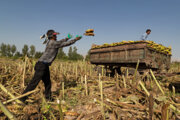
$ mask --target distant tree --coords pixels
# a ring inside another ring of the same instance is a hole
[[[15,45],[12,45],[11,48],[11,53],[13,57],[16,51],[17,50]]]
[[[82,55],[78,54],[77,55],[77,60],[83,60],[84,58]]]
[[[22,54],[23,56],[28,55],[28,48],[29,50],[28,45],[25,44],[23,48],[22,49]]]
[[[2,43],[0,47],[1,55],[2,56],[6,56],[7,54],[7,45],[3,43]]]
[[[63,52],[63,48],[59,48],[58,54],[57,55],[57,59],[64,59],[62,60],[67,59],[67,57],[64,51]]]
[[[34,57],[35,53],[35,47],[36,46],[32,45],[30,47],[30,52],[29,53],[31,57]]]
[[[85,58],[86,61],[89,61],[90,59],[90,50],[88,50],[88,52]]]
[[[68,58],[69,60],[73,60],[73,53],[71,45],[69,48],[68,54]]]
[[[6,49],[6,53],[7,55],[5,56],[10,57],[12,56],[11,51],[11,46],[12,45],[8,44]]]
[[[17,51],[14,56],[14,57],[19,58],[17,57],[22,57],[22,54],[18,51]]]
[[[83,56],[77,53],[77,48],[75,47],[74,46],[72,51],[72,47],[70,47],[69,50],[68,54],[69,60],[83,60]]]
[[[35,58],[40,58],[42,56],[43,52],[36,52],[35,54]]]
[[[73,48],[72,56],[72,60],[77,60],[78,58],[77,49],[75,45]]]

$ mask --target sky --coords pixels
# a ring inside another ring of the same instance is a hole
[[[44,51],[45,46],[40,38],[40,36],[46,33],[48,29],[53,29],[56,31],[62,33],[58,37],[59,40],[67,36],[68,33],[71,33],[74,37],[77,35],[83,35],[84,31],[88,29],[94,29],[95,36],[85,36],[79,41],[74,44],[78,49],[78,53],[85,55],[90,48],[92,44],[101,44],[106,43],[119,42],[123,40],[139,40],[141,35],[145,32],[148,28],[152,30],[151,34],[149,35],[148,39],[156,42],[165,46],[172,46],[172,58],[180,60],[180,53],[179,55],[180,47],[180,6],[180,0],[0,0],[0,43],[15,44],[20,52],[24,44],[31,45],[35,45],[37,51]],[[66,53],[68,51],[68,47],[64,49]]]

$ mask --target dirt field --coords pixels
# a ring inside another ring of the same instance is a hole
[[[13,60],[2,58],[0,60],[0,82],[1,86],[0,91],[0,100],[9,111],[19,120],[68,120],[104,120],[102,119],[111,120],[147,120],[151,119],[158,120],[168,120],[176,120],[180,119],[180,79],[180,63],[173,63],[167,75],[160,75],[156,74],[154,78],[155,71],[153,74],[149,71],[142,75],[128,75],[125,67],[123,70],[123,75],[115,75],[115,77],[111,77],[105,76],[105,70],[100,68],[96,69],[96,67],[87,62],[69,62],[55,61],[50,68],[50,72],[51,76],[53,97],[55,100],[52,102],[47,102],[44,98],[43,94],[44,90],[44,86],[41,81],[35,91],[31,94],[27,100],[28,104],[25,106],[17,103],[17,100],[9,101],[15,97],[9,95],[9,92],[16,97],[21,96],[21,94],[33,76],[35,61],[28,58],[23,60]],[[8,119],[0,108],[0,120]],[[5,87],[5,89],[1,87]]]

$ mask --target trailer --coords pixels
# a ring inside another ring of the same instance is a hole
[[[144,41],[145,42],[141,41],[142,42],[137,42],[125,44],[122,44],[114,46],[103,47],[97,48],[93,48],[93,46],[90,50],[90,62],[93,64],[98,65],[102,65],[108,70],[106,71],[110,70],[112,75],[114,75],[115,70],[116,71],[120,74],[121,74],[121,67],[125,67],[136,68],[136,66],[139,59],[139,65],[138,70],[143,72],[144,71],[148,69],[152,69],[154,71],[160,72],[169,70],[171,61],[171,54],[167,54],[156,50],[148,46],[148,42]]]

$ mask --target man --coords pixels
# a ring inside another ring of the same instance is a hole
[[[151,32],[150,28],[149,30],[148,28],[146,31],[146,33],[145,33],[141,36],[140,40],[147,40],[148,36]]]
[[[47,37],[44,43],[48,42],[47,43],[45,51],[38,61],[35,66],[35,73],[33,78],[30,82],[27,87],[24,91],[23,94],[28,92],[34,90],[40,81],[41,79],[44,83],[45,87],[45,97],[46,99],[51,101],[52,100],[51,95],[51,85],[50,76],[49,67],[52,63],[56,57],[58,52],[58,49],[64,47],[74,44],[74,43],[82,38],[82,36],[78,36],[74,39],[70,41],[68,41],[72,36],[69,34],[66,38],[59,41],[56,41],[57,37],[56,35],[59,34],[53,30],[48,30],[45,36],[44,34],[43,37]],[[27,98],[27,96],[20,99],[24,103]]]

